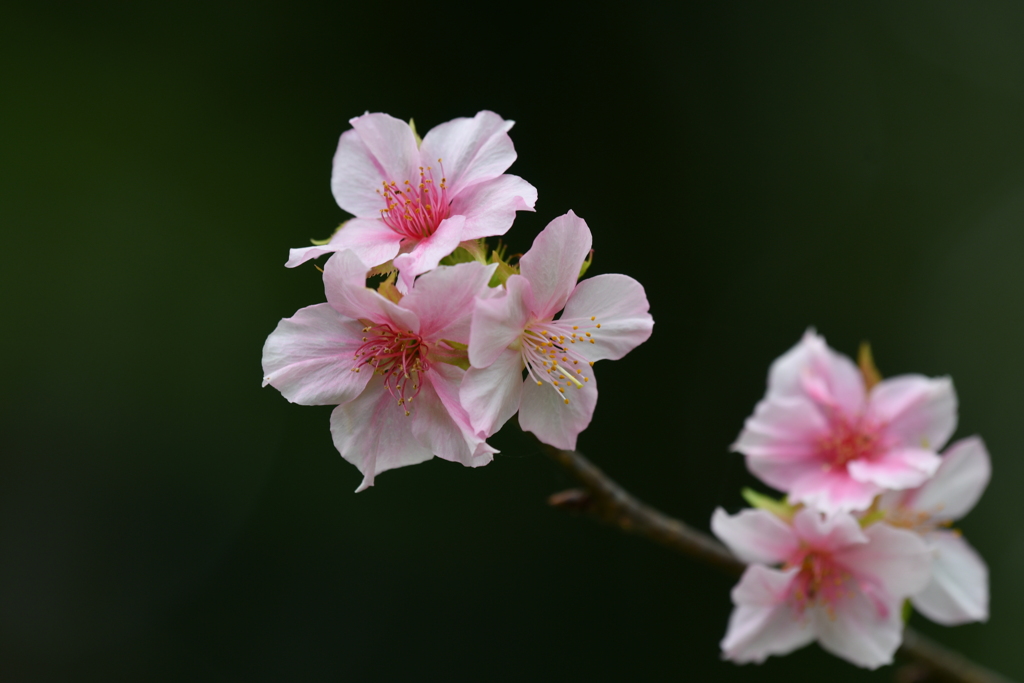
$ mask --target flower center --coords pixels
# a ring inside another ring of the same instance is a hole
[[[450,203],[447,195],[446,178],[442,177],[439,183],[435,181],[431,166],[425,168],[421,166],[419,182],[414,185],[409,179],[400,184],[394,181],[382,182],[382,188],[376,191],[385,200],[386,208],[381,210],[381,217],[385,224],[395,232],[411,240],[420,240],[432,235],[440,223],[450,215]]]
[[[850,596],[852,592],[847,584],[851,578],[851,574],[836,564],[828,554],[812,549],[805,549],[789,562],[784,565],[784,569],[799,567],[800,569],[792,585],[791,593],[796,609],[802,613],[809,605],[820,604],[826,607],[830,614],[834,614],[834,608],[841,599]]]
[[[834,467],[844,467],[849,461],[865,459],[872,459],[882,452],[878,436],[873,429],[863,424],[852,425],[845,420],[840,420],[834,423],[831,433],[819,439],[817,445],[818,458],[824,462],[826,469]]]
[[[583,372],[588,367],[593,366],[593,362],[588,360],[586,353],[587,345],[595,343],[594,333],[585,330],[601,328],[595,316],[553,321],[539,321],[528,324],[521,338],[521,351],[530,377],[540,386],[546,383],[559,394],[565,405],[571,401],[565,395],[568,388],[582,389],[589,379]]]
[[[405,406],[405,415],[410,415],[409,405],[421,390],[421,375],[430,369],[426,359],[428,347],[420,336],[410,332],[400,332],[385,324],[376,324],[368,323],[363,329],[362,344],[355,353],[356,364],[351,371],[358,372],[365,366],[369,366],[373,372],[383,376],[385,386],[391,395],[396,398],[399,406]]]

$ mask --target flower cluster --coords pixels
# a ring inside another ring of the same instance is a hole
[[[712,531],[749,566],[731,595],[735,606],[722,646],[724,657],[737,662],[760,662],[770,655],[784,654],[817,640],[823,648],[858,665],[873,668],[890,662],[902,639],[906,607],[911,606],[938,623],[949,625],[988,619],[988,569],[978,554],[950,525],[972,509],[990,480],[991,464],[983,442],[975,437],[958,441],[939,454],[957,427],[957,400],[950,379],[908,375],[881,380],[867,352],[862,352],[860,367],[828,347],[823,338],[812,331],[770,367],[767,392],[732,448],[745,456],[748,469],[763,482],[786,493],[785,502],[748,491],[744,494],[755,507],[731,516],[718,508],[712,519]]]
[[[359,491],[371,486],[380,472],[438,457],[472,467],[488,464],[497,451],[485,441],[518,411],[520,425],[548,444],[571,450],[591,419],[597,401],[596,360],[619,359],[650,336],[653,324],[643,286],[624,275],[602,275],[579,281],[590,262],[592,236],[585,222],[571,211],[553,220],[537,237],[531,249],[514,263],[500,247],[491,251],[483,238],[506,234],[519,210],[532,210],[538,195],[533,185],[505,172],[517,156],[507,130],[514,124],[486,111],[438,125],[420,139],[413,126],[385,114],[369,113],[351,120],[352,129],[342,134],[334,160],[331,188],[340,207],[354,215],[327,240],[291,252],[288,267],[331,253],[322,271],[327,302],[310,306],[279,322],[263,349],[264,380],[293,402],[306,405],[335,405],[330,426],[336,449],[364,475]]]

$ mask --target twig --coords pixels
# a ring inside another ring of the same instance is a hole
[[[541,443],[540,448],[584,486],[583,490],[576,489],[553,495],[548,501],[554,506],[588,513],[625,532],[638,535],[712,565],[732,575],[740,575],[746,566],[722,544],[712,537],[658,511],[634,497],[578,452],[561,450]],[[910,668],[900,671],[900,679],[910,681],[943,681],[947,683],[1012,683],[1010,679],[977,664],[956,652],[907,627],[899,654],[916,661]]]

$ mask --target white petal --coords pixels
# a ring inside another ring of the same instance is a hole
[[[967,514],[975,505],[987,486],[991,477],[991,461],[984,443],[979,437],[970,437],[952,444],[942,457],[942,462],[934,476],[918,489],[909,494],[904,501],[905,505],[917,511],[925,513],[935,520],[957,520]]]
[[[941,531],[930,533],[927,537],[935,550],[935,558],[933,562],[931,580],[925,589],[912,598],[913,607],[933,621],[949,626],[978,621],[988,621],[989,592],[987,567],[983,559],[964,539],[954,532]]]
[[[864,405],[865,395],[863,380],[859,371],[849,358],[837,353],[827,346],[823,338],[810,329],[797,345],[773,362],[769,372],[768,396],[807,396],[818,403],[836,410],[847,416],[854,416],[860,413]]]
[[[713,514],[711,522],[712,531],[738,558],[747,563],[778,564],[785,562],[799,548],[799,542],[792,527],[770,512],[759,509],[746,509],[731,517],[721,508],[717,508]]]
[[[932,556],[931,550],[918,534],[906,530],[893,528],[883,523],[874,523],[862,531],[869,541],[865,544],[850,546],[832,553],[835,561],[850,571],[858,581],[875,586],[894,599],[901,600],[923,589],[928,582],[931,570]]]
[[[736,607],[730,616],[728,630],[721,643],[724,657],[737,663],[762,662],[770,655],[784,655],[813,641],[815,634],[812,621],[796,612],[785,600],[797,568],[784,571],[770,569],[759,565],[749,566],[732,594]]]
[[[900,601],[893,601],[887,605],[884,614],[880,614],[874,603],[866,596],[860,593],[855,593],[834,607],[834,612],[819,606],[810,611],[814,618],[818,639],[822,648],[858,666],[873,669],[892,662],[893,656],[901,643],[903,626]]]
[[[873,422],[884,425],[885,431],[890,437],[899,440],[900,445],[938,451],[944,446],[955,430],[957,422],[957,398],[951,381],[948,377],[930,378],[919,375],[904,375],[884,380],[873,388],[869,397],[867,415]]]
[[[374,484],[375,476],[389,469],[420,463],[430,459],[434,455],[416,439],[412,432],[412,420],[384,387],[382,377],[375,376],[361,395],[354,400],[335,408],[331,417],[331,431],[335,446],[344,458],[356,466],[365,477],[356,492],[364,490]]]
[[[567,387],[564,394],[559,393],[552,385],[546,382],[541,387],[529,379],[525,382],[520,405],[519,420],[522,430],[531,432],[543,442],[561,449],[574,450],[578,434],[589,425],[597,402],[597,394],[596,377],[591,369],[589,382],[583,384],[581,390],[571,386]],[[571,402],[567,405],[563,400],[567,398]]]
[[[643,286],[632,278],[619,274],[603,274],[580,282],[575,288],[567,301],[560,320],[580,319],[581,332],[591,332],[594,343],[586,345],[582,352],[588,360],[619,359],[650,337],[654,322],[648,311],[649,306]]]
[[[540,319],[552,319],[563,307],[576,285],[581,267],[592,246],[592,236],[587,224],[573,212],[569,212],[551,221],[535,239],[531,249],[521,257],[519,264],[521,274],[529,280],[534,298],[533,314]]]
[[[524,365],[520,351],[505,349],[492,364],[485,368],[470,368],[466,373],[460,389],[460,399],[468,414],[474,431],[483,436],[489,436],[497,432],[519,409],[524,383],[522,372]]]
[[[350,401],[360,394],[372,375],[370,370],[355,372],[355,352],[362,344],[362,324],[341,315],[328,304],[318,304],[300,310],[291,318],[283,319],[267,340],[263,350],[264,386],[269,383],[276,388],[290,401],[304,405],[335,405]]]
[[[472,118],[457,118],[432,128],[423,139],[421,148],[424,165],[439,163],[443,168],[449,191],[456,195],[470,186],[499,176],[517,159],[513,144],[507,132],[515,124],[489,111],[482,111]]]

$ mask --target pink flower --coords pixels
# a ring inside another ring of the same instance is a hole
[[[577,435],[589,424],[596,404],[597,390],[592,365],[600,359],[619,359],[650,336],[653,324],[643,286],[631,278],[617,274],[599,275],[576,284],[582,264],[591,248],[592,236],[585,222],[571,212],[552,221],[537,237],[530,251],[519,260],[520,274],[510,276],[506,283],[507,295],[477,300],[473,315],[469,356],[471,365],[460,392],[475,431],[482,436],[490,436],[519,409],[520,426],[547,443],[563,449],[575,449]]]
[[[535,188],[517,176],[503,174],[517,157],[508,131],[514,124],[489,111],[481,111],[473,118],[458,118],[431,129],[419,144],[410,125],[383,113],[370,113],[349,120],[353,128],[342,134],[334,160],[331,188],[340,207],[356,216],[341,227],[326,245],[292,249],[286,266],[293,267],[322,254],[349,249],[371,268],[393,259],[400,272],[399,288],[407,292],[415,277],[433,268],[463,241],[506,233],[518,210],[532,210],[538,196]]]
[[[766,396],[757,406],[732,448],[745,455],[748,469],[766,483],[787,493],[790,501],[815,507],[827,513],[868,509],[876,495],[887,489],[897,490],[918,487],[935,472],[941,461],[937,454],[955,430],[957,401],[949,378],[930,379],[920,375],[903,375],[882,381],[866,393],[863,377],[851,360],[830,350],[823,338],[809,330],[794,348],[771,364]]]
[[[925,589],[912,597],[913,607],[932,620],[947,626],[988,619],[988,567],[975,550],[954,530],[947,528],[950,523],[964,516],[974,507],[991,478],[991,464],[989,455],[981,439],[974,437],[953,443],[947,450],[935,475],[919,488],[883,494],[879,500],[879,509],[884,512],[886,522],[921,534],[934,551],[931,580]]]
[[[373,485],[375,476],[383,471],[428,460],[434,455],[472,467],[488,464],[496,451],[474,434],[457,394],[464,374],[465,352],[474,297],[485,292],[494,267],[471,263],[439,268],[419,279],[414,290],[396,303],[365,286],[366,265],[350,250],[333,255],[324,268],[324,281],[328,302],[300,309],[293,317],[282,320],[266,342],[263,353],[264,383],[275,386],[289,401],[305,405],[337,405],[330,420],[334,444],[344,458],[356,466],[365,475],[357,492]]]
[[[719,508],[712,517],[712,531],[742,560],[751,564],[731,594],[735,607],[721,646],[725,657],[738,663],[763,662],[767,656],[785,654],[816,640],[826,650],[857,665],[872,669],[890,662],[902,639],[902,601],[925,586],[929,577],[930,551],[918,535],[877,523],[862,529],[852,516],[844,512],[828,517],[806,507],[797,512],[789,524],[766,510],[745,510],[732,517]],[[781,564],[781,569],[769,568],[765,564]]]

